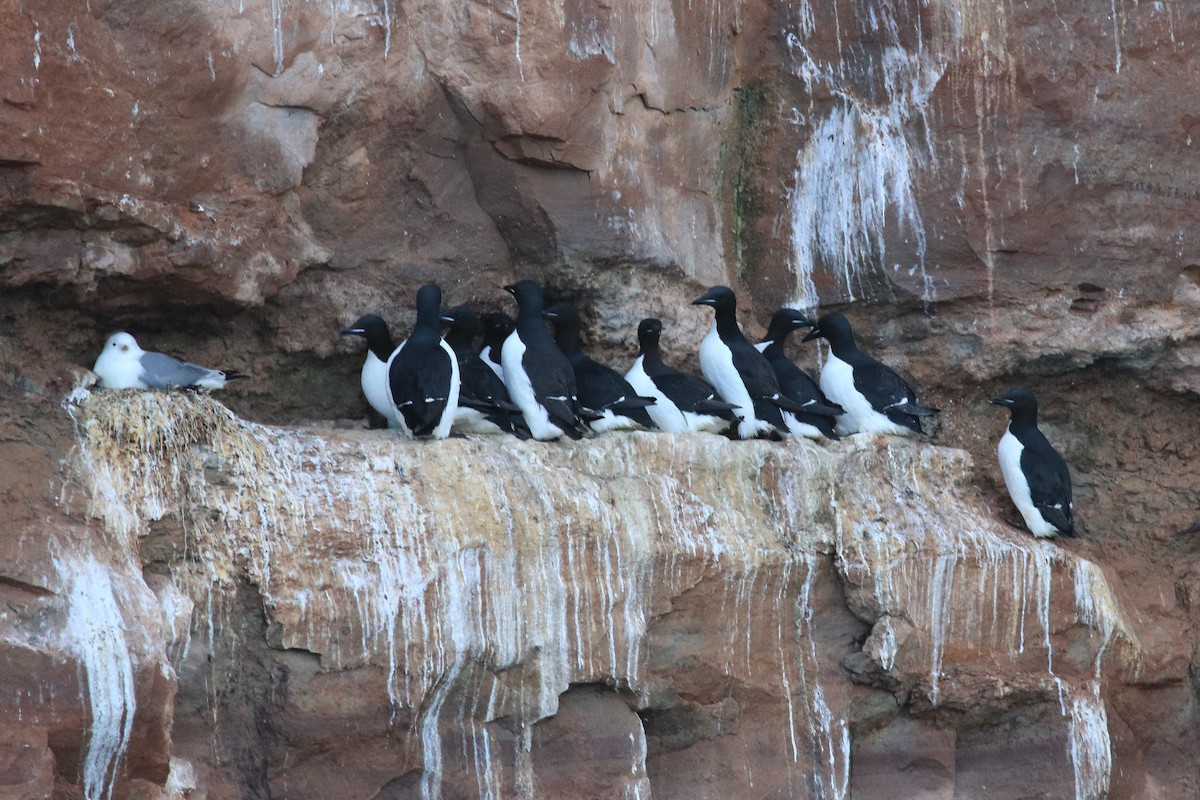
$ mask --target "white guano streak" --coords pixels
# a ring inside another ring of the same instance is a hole
[[[815,555],[805,555],[803,559],[806,572],[803,583],[795,603],[796,624],[800,635],[807,642],[807,648],[797,653],[800,681],[807,702],[806,713],[817,800],[844,800],[848,796],[851,756],[849,728],[844,715],[834,715],[818,678],[821,672],[813,620],[812,591],[820,560]]]
[[[1099,694],[1099,683],[1090,682],[1075,693],[1071,701],[1068,755],[1072,761],[1076,800],[1100,800],[1108,795],[1112,763],[1111,745],[1105,705]]]
[[[126,627],[113,588],[109,569],[94,561],[56,561],[56,569],[67,585],[67,619],[63,634],[66,646],[76,653],[81,663],[91,721],[82,767],[84,793],[87,800],[104,800],[111,798],[118,771],[130,739],[136,707],[132,658],[123,632]]]
[[[847,793],[850,750],[845,722],[819,686],[811,595],[818,557],[799,553],[806,575],[782,569],[772,524],[746,510],[763,507],[759,484],[720,479],[737,470],[761,473],[768,458],[817,482],[829,480],[832,458],[805,442],[786,450],[753,442],[731,449],[712,437],[618,436],[571,446],[570,470],[553,449],[513,441],[424,444],[261,426],[239,420],[212,398],[141,393],[121,397],[99,394],[70,401],[80,447],[76,468],[91,489],[92,509],[127,549],[152,521],[172,513],[188,520],[187,543],[199,555],[193,577],[177,576],[199,611],[207,606],[212,639],[212,599],[244,576],[261,589],[286,646],[313,650],[331,670],[377,663],[391,705],[420,711],[417,733],[429,772],[439,772],[447,727],[469,725],[474,761],[485,774],[495,768],[486,723],[505,716],[527,727],[557,709],[557,698],[573,682],[607,681],[640,692],[648,626],[660,604],[705,576],[726,582],[720,614],[728,675],[789,685],[784,751],[796,762],[805,721],[823,794],[835,800]],[[772,511],[786,530],[797,530],[827,506],[833,515],[837,569],[865,594],[859,599],[926,635],[906,639],[904,651],[922,639],[943,653],[949,643],[1017,652],[1040,640],[1050,672],[1051,572],[1074,586],[1074,617],[1100,634],[1103,651],[1111,640],[1137,645],[1100,571],[1051,545],[994,534],[952,483],[929,479],[953,469],[943,449],[906,444],[886,449],[878,487],[828,481],[829,505],[783,491]],[[132,713],[132,678],[110,586],[97,566],[84,571],[102,602],[87,602],[112,618],[107,661],[95,656],[96,697],[105,697],[119,751]],[[672,466],[663,474],[633,479],[622,471],[649,449],[669,450]],[[536,665],[518,696],[495,683],[510,666]],[[485,707],[462,696],[475,685],[489,697]],[[440,776],[422,780],[427,798],[440,794]],[[460,707],[482,711],[480,718],[450,720]],[[464,488],[458,503],[431,482]],[[484,536],[472,527],[493,518],[499,528]],[[931,656],[931,683],[941,669]],[[98,680],[106,671],[124,682]]]
[[[273,43],[274,71],[273,76],[278,77],[284,70],[283,20],[282,9],[282,0],[271,0],[272,45]]]
[[[823,120],[794,108],[794,123],[809,130],[804,143],[798,150],[791,194],[791,266],[797,282],[792,305],[810,311],[821,303],[812,274],[817,261],[836,274],[845,300],[860,299],[866,290],[865,273],[873,265],[921,276],[923,302],[935,300],[935,288],[925,266],[926,236],[915,193],[915,178],[924,162],[932,157],[932,140],[925,140],[925,154],[911,142],[921,135],[928,136],[928,100],[946,68],[946,59],[933,48],[922,46],[910,51],[901,46],[898,16],[892,2],[884,2],[873,10],[871,29],[887,41],[876,59],[866,65],[880,101],[869,100],[856,87],[863,81],[862,65],[841,58],[825,63],[815,60],[806,44],[816,28],[809,3],[801,3],[794,31],[783,32],[794,61],[793,71],[810,89],[830,93],[836,100]],[[911,246],[915,259],[911,264],[888,263],[886,232],[890,211]]]

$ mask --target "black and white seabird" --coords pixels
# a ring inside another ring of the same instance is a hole
[[[515,328],[515,321],[508,315],[501,312],[487,313],[482,317],[483,333],[483,345],[480,356],[486,365],[494,371],[497,376],[503,380],[503,368],[501,360],[502,345]]]
[[[1007,489],[1031,533],[1038,538],[1054,537],[1059,534],[1070,537],[1075,536],[1072,514],[1072,488],[1070,474],[1066,463],[1037,427],[1037,402],[1033,393],[1019,387],[989,402],[1008,407],[1011,413],[1011,420],[998,446],[999,462]]]
[[[574,371],[579,402],[585,408],[595,412],[598,418],[589,420],[588,425],[595,434],[618,430],[654,429],[658,427],[646,409],[656,403],[655,398],[639,396],[632,386],[616,371],[592,359],[582,351],[580,339],[581,321],[577,310],[572,303],[560,302],[546,309],[542,315],[550,320],[555,330],[555,342],[567,358]]]
[[[693,305],[710,305],[716,310],[713,325],[698,349],[704,378],[714,386],[722,399],[734,405],[740,418],[737,428],[738,438],[748,439],[763,435],[774,436],[789,432],[782,416],[782,410],[800,411],[800,407],[783,396],[773,369],[768,361],[743,335],[736,318],[736,296],[729,287],[715,285],[705,295],[693,301]]]
[[[473,342],[481,327],[479,317],[470,307],[456,306],[442,312],[441,321],[448,324],[445,340],[457,358],[460,376],[460,395],[453,425],[454,430],[464,433],[495,434],[514,431],[513,418],[519,410],[511,401],[502,379],[482,360],[473,347]]]
[[[639,355],[624,377],[639,395],[655,398],[657,402],[646,409],[661,430],[672,433],[699,432],[722,433],[739,421],[734,406],[719,397],[714,387],[700,378],[680,371],[663,362],[660,351],[661,321],[653,318],[642,319],[638,329]]]
[[[838,439],[835,429],[836,418],[844,414],[843,410],[829,403],[812,377],[787,357],[785,349],[787,338],[794,329],[802,327],[812,327],[812,323],[798,310],[782,307],[772,316],[765,339],[755,346],[768,360],[774,370],[783,394],[802,407],[802,411],[783,411],[783,417],[790,431],[794,434],[816,439],[824,437]]]
[[[389,386],[389,367],[391,359],[404,343],[398,346],[394,343],[385,320],[375,314],[366,314],[350,326],[341,330],[341,335],[353,335],[362,337],[366,340],[368,348],[360,376],[361,387],[365,397],[373,409],[385,418],[389,427],[396,428],[401,426],[400,416],[392,403]]]
[[[460,390],[460,376],[456,356],[441,336],[440,319],[441,290],[437,285],[427,284],[419,289],[416,297],[417,319],[409,337],[391,359],[389,370],[389,387],[392,403],[399,413],[402,431],[411,436],[443,439],[449,435],[457,407]]]
[[[132,335],[126,332],[118,332],[109,336],[92,370],[100,378],[98,386],[109,389],[221,389],[230,381],[249,377],[233,370],[218,370],[179,360],[162,353],[142,350]]]
[[[503,288],[514,296],[518,305],[518,315],[514,331],[505,339],[501,352],[504,380],[512,401],[519,407],[533,437],[539,440],[553,440],[565,435],[579,440],[588,430],[580,416],[581,408],[577,395],[574,372],[570,363],[555,343],[545,326],[542,315],[544,304],[543,291],[539,284],[530,280],[523,280]]]
[[[877,433],[908,435],[912,432],[924,433],[920,419],[940,413],[938,409],[919,404],[913,390],[895,371],[859,350],[855,343],[852,328],[844,315],[833,311],[822,316],[803,341],[824,337],[830,342],[831,353],[821,371],[820,387],[828,399],[843,408],[846,413],[837,420],[837,433],[844,435],[859,433]]]

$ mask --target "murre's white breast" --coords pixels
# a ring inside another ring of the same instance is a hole
[[[771,424],[756,417],[752,399],[739,372],[734,365],[732,351],[719,336],[715,320],[699,349],[701,370],[706,380],[715,388],[722,399],[736,407],[736,413],[741,419],[738,425],[739,438],[750,439],[774,429]]]
[[[529,376],[522,363],[527,348],[516,330],[506,338],[501,350],[501,361],[503,368],[503,378],[513,403],[520,409],[533,438],[545,441],[559,438],[565,434],[559,427],[551,422],[546,408],[538,401]]]
[[[1020,461],[1025,446],[1007,429],[998,446],[998,457],[1005,484],[1014,503],[1017,507],[1031,533],[1035,536],[1042,538],[1055,537],[1059,531],[1046,521],[1038,509],[1034,506],[1028,481],[1021,467]]]
[[[639,356],[624,377],[639,396],[655,398],[656,403],[645,408],[651,418],[662,431],[672,433],[687,433],[688,427],[683,413],[669,397],[660,390],[649,375],[643,369],[644,356]]]
[[[459,369],[457,358],[449,344],[443,338],[439,343],[441,350],[447,356],[451,369],[450,385],[445,407],[432,435],[437,439],[445,439],[450,433],[457,409],[461,385]]]
[[[836,418],[836,432],[840,435],[848,435],[856,433],[881,433],[906,436],[914,434],[911,430],[890,420],[887,416],[875,410],[868,399],[855,387],[853,367],[830,352],[820,373],[820,388],[829,400],[841,406],[846,412]]]
[[[502,380],[504,379],[503,367],[499,364],[492,360],[491,346],[489,345],[483,348],[480,353],[480,357],[489,368]]]
[[[370,406],[385,418],[390,428],[400,427],[399,414],[392,403],[389,385],[389,362],[382,361],[372,351],[368,350],[360,375],[361,388]]]

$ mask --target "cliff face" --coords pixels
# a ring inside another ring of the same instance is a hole
[[[1195,797],[1197,534],[1200,517],[1200,278],[1193,77],[1200,9],[1177,0],[1073,10],[1053,2],[544,3],[334,2],[0,2],[0,442],[0,686],[0,787],[13,797],[796,797],[853,798]],[[936,446],[886,440],[735,444],[707,437],[611,436],[572,446],[465,441],[413,446],[359,428],[358,358],[335,330],[371,310],[406,330],[415,286],[436,279],[450,302],[502,309],[498,283],[534,276],[584,309],[590,348],[623,368],[640,317],[662,317],[669,356],[686,363],[710,317],[685,303],[713,282],[737,286],[751,333],[780,305],[843,305],[867,348],[909,376],[945,418]],[[985,399],[1020,383],[1043,400],[1043,427],[1073,467],[1081,539],[1037,543],[998,522],[1012,514],[993,457],[1004,421]],[[256,376],[221,398],[73,393],[72,368],[90,364],[113,329],[130,329],[148,347]]]
[[[1154,690],[1172,645],[1145,641],[1100,565],[999,526],[971,487],[969,458],[960,451],[883,438],[822,446],[807,441],[735,444],[713,436],[614,435],[578,444],[467,441],[406,444],[384,431],[271,428],[239,420],[214,400],[183,395],[77,392],[68,407],[79,437],[64,489],[71,509],[101,520],[90,541],[57,544],[51,566],[26,581],[41,591],[14,621],[23,659],[67,660],[67,670],[29,675],[26,728],[79,738],[84,792],[149,795],[374,797],[581,797],[794,796],[799,797],[970,796],[988,786],[988,796],[1142,796],[1164,774],[1139,768],[1148,744],[1114,741],[1108,707]],[[52,743],[42,746],[42,763],[60,756]]]

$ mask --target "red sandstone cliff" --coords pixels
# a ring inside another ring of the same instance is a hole
[[[1114,2],[1086,11],[1051,2],[560,3],[6,2],[0,61],[0,686],[0,795],[36,797],[342,797],[1199,797],[1194,606],[1200,587],[1200,481],[1200,267],[1193,75],[1200,10],[1178,0]],[[681,360],[709,320],[684,302],[712,282],[738,286],[753,330],[779,305],[845,304],[871,351],[903,370],[945,414],[938,447],[889,442],[759,444],[633,435],[562,447],[456,441],[421,447],[326,422],[359,418],[358,357],[334,332],[368,310],[407,327],[414,286],[437,279],[450,302],[505,307],[498,283],[535,276],[585,309],[596,349],[624,367],[640,316],[661,316]],[[1063,544],[1035,543],[998,523],[1009,511],[992,454],[1004,421],[985,399],[1018,382],[1039,391],[1046,430],[1074,468],[1082,538]],[[257,376],[221,398],[245,423],[206,399],[95,396],[61,404],[109,331],[126,328],[152,347]]]

